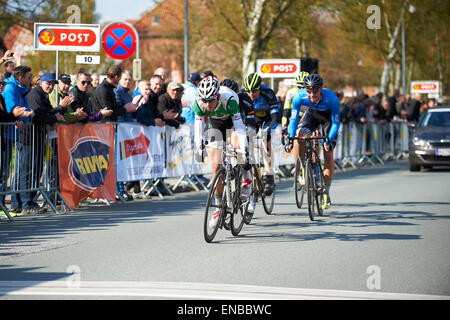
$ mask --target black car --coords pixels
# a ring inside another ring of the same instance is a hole
[[[409,142],[409,171],[419,171],[421,167],[430,168],[433,166],[450,166],[450,107],[437,107],[429,110],[422,118],[418,124]]]

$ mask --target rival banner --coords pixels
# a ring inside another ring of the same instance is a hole
[[[76,208],[82,200],[88,197],[107,199],[111,201],[115,201],[116,178],[115,173],[114,140],[114,129],[112,124],[99,124],[89,123],[83,126],[67,125],[59,125],[57,130],[58,140],[58,161],[60,185],[60,189],[61,193],[71,207]]]

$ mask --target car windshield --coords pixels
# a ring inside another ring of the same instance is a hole
[[[430,112],[426,113],[419,125],[421,127],[431,126],[438,127],[450,127],[450,111],[444,111],[442,112]]]

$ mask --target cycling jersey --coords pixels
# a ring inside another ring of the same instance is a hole
[[[328,135],[329,140],[333,142],[337,136],[340,124],[340,103],[333,91],[323,88],[322,93],[322,98],[320,102],[316,104],[311,102],[307,97],[306,93],[299,92],[294,95],[292,106],[292,113],[289,125],[288,131],[291,138],[295,136],[299,119],[299,113],[301,106],[305,106],[307,111],[313,110],[317,113],[325,116],[331,124]]]
[[[283,108],[282,124],[284,127],[288,126],[291,115],[292,103],[294,95],[298,92],[301,92],[306,93],[306,89],[302,88],[303,89],[296,88],[298,87],[293,87],[287,91]],[[302,116],[302,112],[300,112],[300,117]]]
[[[218,105],[213,111],[208,111],[200,98],[197,98],[194,104],[195,124],[194,128],[195,144],[197,148],[202,142],[205,123],[206,118],[211,119],[214,125],[213,127],[223,130],[223,123],[230,123],[230,118],[237,135],[238,133],[239,143],[243,150],[247,146],[246,129],[242,119],[242,117],[238,103],[239,99],[236,93],[228,91],[225,87],[220,87]]]
[[[265,85],[261,83],[260,93],[259,97],[253,101],[254,108],[255,112],[255,116],[259,118],[264,118],[270,115],[279,113],[279,105],[275,93],[272,89]]]

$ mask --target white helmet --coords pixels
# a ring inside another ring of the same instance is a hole
[[[214,99],[218,96],[220,85],[219,81],[214,77],[212,76],[207,76],[206,78],[202,79],[197,88],[198,95],[200,99],[211,100],[209,99]]]

